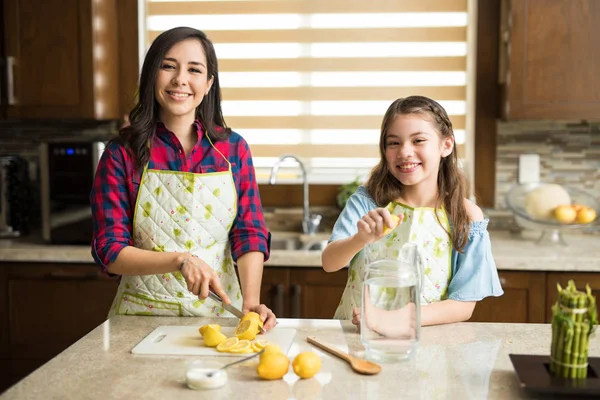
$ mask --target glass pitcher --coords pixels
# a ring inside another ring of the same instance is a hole
[[[378,243],[370,246],[367,250],[366,259],[368,263],[365,270],[362,291],[361,314],[360,329],[362,342],[366,350],[367,359],[378,362],[392,362],[410,358],[415,352],[418,347],[420,335],[420,272],[417,246],[413,244],[404,244],[401,250],[389,251],[385,246]]]

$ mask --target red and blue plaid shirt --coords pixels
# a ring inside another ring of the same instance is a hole
[[[179,141],[161,122],[157,124],[156,133],[151,141],[151,153],[148,169],[167,170],[200,173],[209,173],[229,170],[224,156],[229,160],[238,197],[238,210],[236,218],[229,234],[233,259],[236,260],[245,253],[252,251],[264,252],[266,262],[269,256],[269,244],[270,236],[265,223],[249,145],[239,134],[232,132],[227,140],[214,142],[214,146],[223,154],[222,156],[212,147],[200,124],[196,121],[199,140],[187,158]],[[90,196],[93,218],[92,256],[107,274],[107,265],[115,261],[120,251],[125,247],[133,245],[132,230],[134,212],[142,171],[135,171],[135,160],[122,145],[112,141],[106,148],[99,162]]]

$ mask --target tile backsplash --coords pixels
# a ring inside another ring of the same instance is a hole
[[[516,122],[498,122],[498,128],[496,162],[496,183],[495,210],[506,210],[505,197],[510,188],[518,182],[518,163],[520,154],[534,153],[540,155],[540,181],[545,182],[563,184],[585,190],[600,200],[600,123],[576,123],[549,121],[520,121]]]

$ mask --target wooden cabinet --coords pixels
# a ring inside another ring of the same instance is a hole
[[[322,268],[300,269],[298,268],[291,271],[290,289],[291,293],[290,300],[290,317],[296,318],[332,319],[341,299],[347,280],[348,269],[345,269],[332,273],[325,272]]]
[[[504,86],[505,97],[503,107],[504,117],[508,119],[597,119],[600,112],[600,58],[595,55],[600,54],[600,2],[596,0],[504,0],[503,5],[503,14],[501,32],[501,48],[500,79]]]
[[[320,268],[292,267],[265,267],[263,275],[261,294],[261,301],[274,311],[277,316],[283,318],[304,318],[327,319],[332,318],[341,298],[347,279],[347,269],[333,273],[327,273]]]
[[[117,282],[101,274],[96,265],[41,264],[9,263],[0,265],[0,304],[4,317],[2,327],[2,364],[6,363],[8,368],[8,384],[12,384],[55,356],[95,328],[105,320],[117,289]]]
[[[5,87],[5,114],[10,118],[78,118],[111,119],[119,117],[119,65],[118,61],[116,0],[97,1],[93,0],[3,0],[5,75],[2,82]]]
[[[472,317],[469,321],[474,322],[532,323],[542,323],[546,321],[545,302],[546,280],[544,272],[522,272],[500,271],[499,276],[504,291],[504,295],[499,297],[489,297],[477,303]]]
[[[546,301],[546,322],[550,323],[552,318],[552,313],[551,309],[558,299],[557,283],[559,284],[564,288],[566,287],[569,280],[573,280],[578,290],[585,292],[586,284],[589,284],[594,296],[595,294],[597,300],[600,301],[600,273],[569,273],[561,272],[559,273],[548,273],[547,278],[547,286],[546,290],[547,294]]]

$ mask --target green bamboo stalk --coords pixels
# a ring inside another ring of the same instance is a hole
[[[582,346],[581,344],[582,350],[580,358],[580,363],[586,363],[588,359],[588,337],[590,329],[588,324],[583,324],[582,327]],[[587,377],[587,368],[581,368],[579,372],[578,377],[583,379]]]
[[[583,314],[580,313],[575,315],[575,327],[573,348],[572,359],[572,363],[577,365],[581,363],[580,349],[581,343],[581,329]],[[586,298],[581,294],[577,294],[575,303],[577,308],[581,308],[585,307],[586,302]],[[570,378],[578,378],[581,369],[573,369],[570,375]]]
[[[562,365],[562,374],[563,378],[568,378],[574,368],[570,366],[571,364],[571,356],[572,350],[571,350],[573,339],[574,333],[574,329],[572,320],[568,316],[564,321],[563,329],[565,330],[565,338],[563,352],[563,356],[562,360],[563,364],[570,364],[568,365]]]

